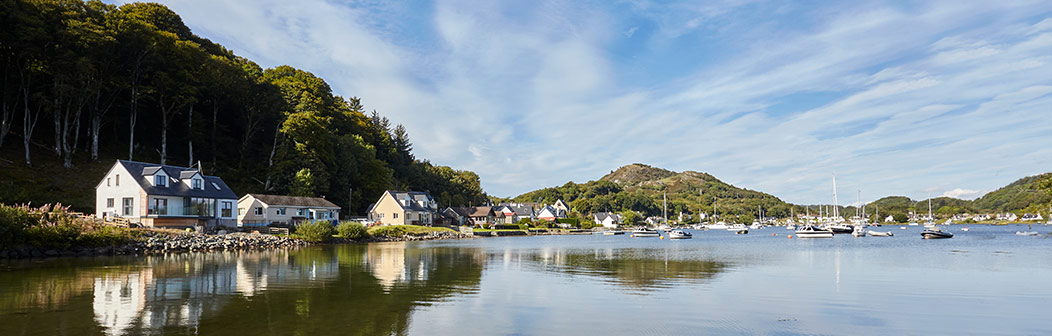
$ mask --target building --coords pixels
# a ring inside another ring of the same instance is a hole
[[[471,216],[473,209],[468,207],[448,207],[443,211],[443,215],[444,215],[452,220],[452,224],[458,226],[472,225],[473,223]]]
[[[338,223],[339,215],[341,208],[324,198],[275,195],[250,193],[243,196],[238,200],[238,224],[243,227],[260,226],[294,226],[305,221],[316,221],[320,220],[331,221],[334,225]]]
[[[570,211],[570,207],[563,200],[559,199],[552,206],[555,210],[560,211],[564,214],[571,212]]]
[[[601,212],[593,215],[593,219],[596,225],[601,225],[606,228],[617,228],[621,224],[621,220],[620,215],[608,212]]]
[[[226,226],[231,227],[237,226],[234,207],[237,202],[237,196],[219,177],[204,175],[197,169],[124,160],[118,160],[105,175],[96,187],[96,216],[101,218],[112,217],[120,217],[146,227],[159,227],[184,228],[201,226],[208,227]]]
[[[428,192],[406,191],[396,191],[388,190],[383,193],[377,202],[370,206],[368,213],[370,221],[382,225],[421,225],[430,226],[435,224],[440,214],[435,200]]]
[[[554,222],[558,219],[563,218],[567,218],[567,212],[561,209],[557,209],[552,206],[545,206],[537,212],[536,217],[537,219],[552,222]]]
[[[500,213],[503,215],[503,223],[508,224],[514,224],[524,219],[527,219],[531,221],[535,220],[535,214],[532,207],[519,204],[511,204],[509,205],[503,205],[495,208],[494,212],[495,214]]]

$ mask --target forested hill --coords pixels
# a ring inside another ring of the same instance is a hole
[[[1047,214],[1052,203],[1052,196],[1048,191],[1052,177],[1052,172],[1023,178],[996,190],[988,193],[973,201],[944,197],[936,197],[931,200],[932,210],[936,215],[943,216],[965,213],[1000,213],[1011,212],[1019,214],[1028,213],[1036,213]],[[928,203],[926,199],[915,201],[903,196],[882,198],[867,205],[867,211],[873,213],[878,207],[881,213],[889,215],[906,214],[911,211],[925,214],[928,210]]]
[[[597,180],[581,184],[569,182],[559,187],[544,188],[515,197],[514,201],[551,203],[558,199],[566,200],[576,213],[587,214],[604,211],[620,212],[629,210],[642,212],[647,215],[661,215],[663,196],[667,194],[669,218],[676,218],[680,212],[695,216],[700,212],[712,214],[714,210],[726,219],[733,219],[750,223],[756,216],[758,207],[762,206],[767,216],[787,217],[790,213],[790,205],[771,195],[729,185],[706,173],[688,171],[680,173],[637,163],[622,167]]]
[[[47,202],[49,195],[75,195],[65,202],[80,210],[91,211],[95,205],[79,195],[92,194],[101,169],[120,159],[190,166],[200,161],[205,172],[222,177],[237,193],[261,192],[325,197],[346,209],[345,214],[359,214],[386,189],[429,190],[441,205],[466,205],[485,201],[477,174],[436,165],[414,157],[406,128],[392,123],[376,111],[368,112],[362,99],[336,96],[324,79],[288,65],[267,69],[193,33],[175,12],[160,4],[134,3],[118,7],[100,2],[0,0],[0,62],[3,84],[0,118],[0,202]]]

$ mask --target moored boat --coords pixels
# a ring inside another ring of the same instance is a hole
[[[692,238],[692,234],[683,230],[677,229],[676,229],[669,232],[669,238],[672,239],[690,239]]]
[[[626,232],[622,231],[605,231],[604,230],[603,235],[622,235]]]
[[[865,237],[867,234],[867,230],[865,230],[860,224],[859,226],[855,226],[854,230],[852,231],[852,235],[855,237]]]
[[[658,237],[661,235],[658,231],[644,227],[643,227],[632,231],[632,237]]]
[[[812,225],[806,225],[799,229],[794,232],[798,238],[833,238],[833,232],[828,230],[820,229]]]
[[[868,231],[869,236],[880,237],[885,237],[892,236],[894,235],[892,231],[880,232],[882,231]]]
[[[933,227],[923,231],[921,234],[923,239],[945,239],[954,237],[952,233],[943,231],[937,227]]]

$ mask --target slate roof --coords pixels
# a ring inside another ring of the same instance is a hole
[[[492,207],[486,206],[484,207],[472,207],[470,208],[472,211],[469,216],[472,217],[480,217],[492,215],[493,211]]]
[[[258,194],[248,194],[245,196],[251,196],[270,206],[287,206],[300,207],[323,208],[331,208],[340,209],[340,207],[329,201],[323,198],[317,197],[288,196],[282,195]]]
[[[229,199],[238,199],[237,195],[225,183],[221,178],[214,176],[203,175],[204,181],[202,190],[192,189],[185,183],[180,182],[174,183],[169,183],[167,187],[154,187],[151,182],[147,180],[147,176],[155,174],[159,170],[163,170],[169,177],[181,176],[182,172],[191,170],[196,172],[196,169],[167,165],[163,165],[125,160],[118,160],[118,164],[122,165],[131,175],[132,177],[148,195],[193,197],[206,198]],[[216,189],[213,183],[221,188]]]
[[[608,217],[613,217],[616,222],[617,218],[615,214],[614,213],[606,212],[599,212],[601,213],[596,213],[595,216],[596,220],[601,221],[605,221]]]
[[[470,217],[474,210],[470,207],[449,207],[446,211],[451,211],[458,216],[463,217]]]
[[[180,179],[188,179],[192,177],[193,175],[198,173],[199,172],[195,169],[189,169],[180,172]]]
[[[388,190],[387,192],[391,194],[396,202],[403,210],[420,211],[425,212],[434,211],[433,209],[425,206],[421,206],[420,201],[426,204],[434,200],[428,192],[406,191],[400,191]],[[408,202],[408,205],[402,203],[402,200],[406,199],[407,196],[415,202]]]

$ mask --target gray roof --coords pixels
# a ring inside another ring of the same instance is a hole
[[[614,217],[616,221],[616,216],[614,213],[606,212],[600,212],[595,214],[596,219],[600,221],[604,221],[606,218],[610,217]]]
[[[185,170],[180,172],[180,179],[188,179],[192,177],[193,175],[198,173],[199,172],[195,169],[188,169],[190,170]]]
[[[184,183],[171,183],[166,187],[156,187],[145,177],[154,174],[159,170],[163,169],[166,174],[170,176],[181,176],[182,172],[191,170],[195,172],[197,169],[125,160],[118,160],[118,164],[122,165],[131,175],[132,178],[137,181],[141,188],[149,195],[195,197],[225,199],[238,199],[237,195],[219,177],[203,175],[204,181],[202,190],[191,189],[190,186]],[[219,185],[218,191],[213,184]]]
[[[421,206],[418,202],[428,203],[434,200],[428,192],[406,191],[400,191],[388,190],[396,201],[396,202],[403,210],[422,211],[435,211],[428,207]],[[407,196],[415,202],[408,202],[408,205],[402,203],[401,200],[405,200]]]
[[[325,208],[331,208],[340,209],[340,207],[329,201],[323,198],[317,197],[286,196],[282,195],[258,194],[250,194],[245,195],[247,196],[251,196],[270,206],[293,206],[302,207]]]

